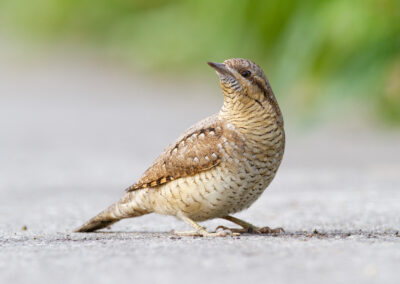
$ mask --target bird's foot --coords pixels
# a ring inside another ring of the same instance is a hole
[[[241,233],[233,232],[229,229],[225,229],[217,232],[209,232],[205,230],[182,231],[178,231],[172,230],[172,234],[179,236],[186,236],[205,237],[220,237],[235,236],[239,236],[240,234]]]
[[[267,234],[278,235],[285,232],[283,228],[280,227],[271,229],[270,227],[267,227],[269,226],[258,228],[260,227],[251,226],[244,228],[238,229],[240,228],[230,228],[223,226],[219,226],[216,228],[216,232],[221,229],[222,229],[222,231],[228,230],[232,232],[232,233],[236,233],[261,234]]]

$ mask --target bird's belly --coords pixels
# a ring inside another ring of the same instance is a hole
[[[209,219],[225,216],[240,211],[249,207],[259,197],[273,178],[260,174],[259,169],[254,169],[249,172],[249,168],[235,169],[235,173],[231,171],[228,166],[218,166],[208,171],[202,172],[194,176],[180,179],[170,182],[154,191],[153,206],[155,212],[160,214],[175,215],[182,213],[188,217],[195,221],[203,221]]]

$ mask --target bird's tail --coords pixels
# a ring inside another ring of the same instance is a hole
[[[130,192],[125,195],[121,200],[113,204],[85,223],[81,226],[75,229],[74,232],[91,232],[107,227],[120,220],[125,218],[136,217],[151,213],[151,210],[146,209],[145,204],[140,204],[135,196],[135,192]],[[143,203],[143,199],[139,201]]]

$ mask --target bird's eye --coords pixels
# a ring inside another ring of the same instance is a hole
[[[250,76],[251,74],[251,72],[247,70],[245,70],[241,72],[241,75],[246,78]]]

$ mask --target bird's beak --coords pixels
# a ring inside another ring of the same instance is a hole
[[[226,65],[222,63],[207,62],[207,64],[213,68],[218,74],[219,75],[232,76],[233,78],[233,74],[232,73]]]

